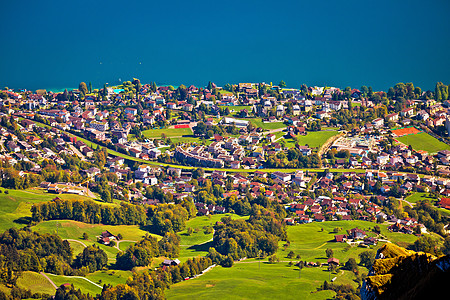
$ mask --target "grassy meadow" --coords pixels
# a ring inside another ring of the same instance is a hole
[[[348,230],[357,227],[363,229],[370,236],[376,236],[371,230],[377,224],[365,221],[330,221],[321,223],[317,222],[287,227],[290,245],[285,248],[285,242],[280,242],[277,256],[281,262],[274,264],[269,264],[266,257],[260,261],[254,259],[250,259],[235,263],[234,267],[228,268],[217,266],[202,276],[173,285],[166,293],[168,299],[183,299],[190,297],[203,299],[210,297],[217,299],[273,299],[273,295],[277,295],[281,299],[328,299],[336,295],[331,291],[317,291],[318,287],[326,280],[336,277],[335,284],[349,284],[356,288],[355,276],[351,271],[339,270],[330,274],[325,267],[306,267],[301,270],[294,266],[288,267],[288,261],[295,262],[299,260],[324,263],[328,260],[324,251],[328,248],[333,249],[335,258],[339,259],[342,266],[351,256],[359,262],[358,254],[369,249],[354,246],[352,247],[345,243],[333,243],[334,235],[339,234],[346,234]],[[407,235],[400,233],[392,233],[387,230],[387,224],[380,224],[381,234],[393,242],[405,246],[415,241],[416,237],[412,235]],[[300,259],[295,258],[290,259],[285,256],[292,250],[296,255],[300,255]],[[359,267],[360,272],[367,274],[367,268]],[[374,252],[381,244],[370,247]],[[339,228],[338,233],[333,232],[334,228]]]
[[[12,227],[22,227],[29,223],[31,215],[30,210],[33,204],[49,201],[53,199],[57,196],[63,199],[92,199],[85,196],[66,194],[57,195],[53,194],[49,194],[40,189],[34,188],[36,189],[18,190],[8,190],[8,194],[5,193],[5,189],[1,189],[3,193],[0,193],[0,232]]]
[[[331,291],[317,291],[317,287],[329,278],[329,274],[322,268],[303,268],[299,276],[299,267],[289,267],[287,263],[282,262],[274,264],[269,264],[267,262],[249,262],[243,261],[230,268],[225,268],[217,266],[200,277],[172,285],[166,292],[167,299],[184,299],[188,298],[197,299],[274,299],[274,295],[280,299],[328,299],[333,297],[335,293]]]
[[[228,213],[224,214],[220,214],[208,216],[199,216],[192,219],[188,220],[186,225],[186,229],[178,233],[181,239],[180,244],[181,246],[179,259],[182,261],[186,261],[188,258],[198,256],[204,256],[208,253],[209,247],[212,247],[213,232],[209,233],[205,233],[203,227],[208,226],[213,227],[216,222],[221,220],[224,216],[229,216],[233,219],[243,218],[244,219],[248,218],[248,216],[244,217],[235,214]],[[188,228],[194,229],[191,235],[187,235]]]
[[[411,145],[414,150],[422,150],[426,151],[431,154],[432,153],[436,153],[441,150],[450,150],[450,145],[444,143],[433,137],[427,133],[422,132],[417,134],[412,135],[408,135],[396,138],[400,142],[406,145]]]
[[[133,241],[137,241],[143,238],[148,232],[143,230],[137,225],[116,225],[90,224],[69,220],[53,220],[41,222],[31,228],[38,233],[47,233],[54,234],[58,232],[58,235],[63,239],[71,239],[81,241],[79,242],[71,241],[70,243],[73,248],[74,256],[83,251],[84,247],[80,242],[89,245],[95,244],[101,247],[106,253],[110,262],[114,262],[117,254],[119,250],[114,247],[102,245],[97,242],[97,238],[102,232],[107,230],[116,235],[121,234],[124,240]],[[121,242],[118,247],[122,250],[126,250],[126,247],[134,242]],[[83,241],[82,237],[82,236],[85,231],[88,235],[88,239]],[[56,226],[57,222],[59,225],[58,229]],[[155,235],[159,239],[162,237]]]
[[[296,142],[297,143],[302,146],[307,145],[312,148],[317,148],[321,146],[330,138],[338,134],[340,132],[336,131],[318,131],[312,132],[308,131],[306,136],[299,136],[298,135],[297,140],[290,139],[286,139],[286,146],[290,148],[291,147],[295,146]]]
[[[23,272],[22,276],[18,278],[17,283],[17,284],[20,288],[29,289],[36,292],[49,294],[50,295],[54,295],[56,291],[54,287],[45,277],[40,274],[36,272],[28,271],[24,271],[26,272]]]

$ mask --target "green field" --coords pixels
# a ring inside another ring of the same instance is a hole
[[[18,286],[25,289],[30,289],[31,291],[48,294],[50,295],[54,295],[56,290],[53,286],[45,277],[38,273],[29,271],[25,271],[19,279],[18,277],[17,284]]]
[[[328,248],[333,249],[335,257],[343,264],[351,257],[355,258],[359,262],[358,254],[369,249],[355,246],[349,246],[345,243],[337,243],[332,240],[336,234],[345,234],[347,230],[357,227],[363,229],[370,236],[376,236],[371,230],[377,224],[365,221],[330,221],[291,226],[287,228],[290,245],[283,249],[284,241],[280,242],[277,255],[281,262],[274,264],[267,264],[267,257],[261,261],[250,259],[236,263],[232,268],[223,268],[218,266],[198,278],[186,281],[173,285],[166,293],[168,299],[183,299],[187,297],[204,299],[210,297],[216,299],[273,299],[274,295],[282,299],[328,299],[334,297],[334,292],[328,291],[317,292],[317,288],[326,280],[336,277],[335,284],[349,284],[356,288],[355,277],[352,272],[342,270],[329,274],[326,267],[306,268],[302,270],[299,278],[299,268],[287,266],[289,261],[297,262],[297,258],[290,259],[286,257],[291,250],[303,260],[322,263],[328,261],[324,251]],[[393,242],[405,246],[415,241],[416,237],[412,235],[407,235],[400,233],[392,233],[387,230],[387,224],[380,224],[381,233]],[[367,274],[367,268],[359,267],[359,272]],[[371,246],[372,251],[376,251],[382,242],[375,246]],[[334,228],[340,228],[338,233],[333,232]]]
[[[298,144],[302,146],[307,145],[312,148],[317,148],[321,146],[330,138],[338,134],[340,132],[336,131],[318,131],[312,132],[308,131],[306,136],[299,136],[297,137],[297,141],[292,139],[286,139],[286,146],[290,148],[291,147],[295,146],[298,140]]]
[[[431,194],[424,192],[417,192],[405,198],[405,200],[409,202],[414,204],[422,200],[428,200],[432,203],[434,203],[437,199],[434,198],[429,195]]]
[[[365,248],[356,247],[348,248],[346,243],[337,243],[333,241],[334,235],[339,234],[347,234],[347,230],[357,227],[366,231],[366,234],[370,236],[377,236],[372,231],[373,227],[377,224],[372,222],[355,220],[356,221],[338,221],[316,222],[288,227],[288,236],[291,243],[284,251],[283,246],[284,242],[280,242],[278,253],[278,257],[285,257],[289,251],[293,251],[296,255],[300,254],[302,260],[326,262],[325,249],[330,248],[334,250],[334,256],[343,262],[347,261],[349,257],[357,258],[359,253],[366,250]],[[417,238],[413,235],[409,235],[387,231],[387,223],[385,224],[378,224],[380,226],[382,235],[386,236],[391,242],[403,244],[409,244],[414,242]],[[333,232],[334,228],[342,228],[338,233]],[[378,248],[380,244],[373,248]]]
[[[3,191],[0,195],[0,230],[3,231],[12,227],[22,227],[29,223],[31,215],[30,210],[33,204],[52,200],[57,196],[63,199],[91,199],[91,198],[83,196],[67,194],[55,195],[46,193],[40,189],[14,190],[8,190],[8,194],[5,194],[5,189],[0,189]]]
[[[450,150],[450,146],[438,140],[427,133],[422,132],[417,134],[412,135],[408,135],[396,138],[400,142],[408,146],[411,145],[414,150],[422,150],[426,151],[431,154],[432,153],[436,153],[441,150]]]
[[[255,126],[263,129],[267,129],[267,130],[283,128],[288,127],[282,122],[263,122],[261,118],[254,118],[250,119],[245,119],[248,120]]]
[[[336,294],[331,291],[321,291],[317,292],[316,288],[329,278],[329,274],[325,270],[325,268],[303,268],[299,277],[299,269],[295,266],[290,267],[285,263],[269,264],[266,262],[246,262],[236,263],[232,268],[225,268],[218,266],[198,278],[178,283],[172,286],[166,293],[167,299],[272,299],[276,298],[281,299],[330,299]]]
[[[68,276],[49,274],[51,273],[46,273],[47,276],[58,286],[59,286],[66,283],[72,284],[74,285],[76,289],[80,289],[84,293],[88,293],[91,295],[96,295],[101,293],[103,289],[94,284],[90,282],[83,277]],[[103,284],[100,285],[103,286]]]
[[[234,214],[229,213],[225,214],[219,214],[208,216],[199,216],[194,218],[187,221],[186,225],[186,229],[178,233],[181,238],[180,244],[181,246],[179,259],[182,261],[186,261],[188,258],[198,256],[205,256],[208,252],[209,248],[212,244],[213,233],[205,234],[203,228],[205,226],[209,226],[213,227],[216,222],[221,220],[224,216],[230,216],[234,219],[241,219],[239,218],[247,219],[248,216],[244,217]],[[189,236],[187,233],[187,228],[191,227],[195,231]]]
[[[31,228],[38,233],[49,233],[53,234],[57,232],[62,239],[72,239],[77,240],[87,245],[91,245],[94,244],[99,246],[107,253],[109,261],[114,262],[117,254],[119,250],[117,248],[103,245],[97,242],[97,238],[102,232],[107,230],[116,235],[121,234],[124,240],[137,241],[143,238],[148,232],[140,229],[138,225],[115,225],[90,224],[69,220],[53,220],[42,222]],[[74,245],[74,256],[83,251],[84,248],[80,242],[70,242],[73,247]],[[125,250],[132,242],[120,242],[120,249]],[[82,240],[82,236],[85,231],[88,235],[88,240]],[[56,226],[57,222],[59,225],[58,229]],[[162,237],[154,235],[159,239]]]
[[[132,276],[132,272],[130,271],[114,270],[104,270],[100,271],[97,271],[93,273],[87,275],[86,278],[100,285],[106,284],[110,284],[114,286],[118,284],[125,284],[128,278]]]
[[[165,128],[163,129],[153,129],[142,131],[142,134],[147,138],[161,138],[161,135],[164,134],[168,137],[172,137],[176,136],[180,137],[181,136],[190,135],[194,134],[190,128],[174,128],[168,129],[170,128]]]

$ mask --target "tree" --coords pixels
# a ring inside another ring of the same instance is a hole
[[[326,252],[327,259],[328,258],[330,258],[334,256],[334,252],[331,248],[327,248],[325,252]]]
[[[371,250],[367,250],[362,252],[359,254],[360,261],[360,264],[366,267],[366,268],[370,268],[373,264],[375,260],[375,252]]]
[[[295,254],[292,250],[287,254],[287,258],[291,258],[290,259],[294,258]]]
[[[79,88],[78,88],[80,92],[81,97],[84,98],[87,93],[88,93],[88,89],[86,84],[85,82],[81,82],[79,85]]]
[[[83,241],[84,240],[87,240],[88,239],[88,235],[85,231],[82,236]]]
[[[357,266],[356,260],[353,258],[349,258],[347,262],[346,262],[344,267],[345,267],[346,270],[348,270],[352,271],[357,270],[358,267]]]
[[[93,83],[89,82],[89,93],[92,93],[92,84]]]
[[[444,255],[450,255],[450,237],[446,237],[445,239],[442,247],[441,250],[442,251]]]
[[[361,92],[365,98],[368,94],[369,90],[367,87],[368,86],[361,86]]]
[[[230,255],[227,256],[223,259],[221,263],[222,267],[232,267],[234,263],[233,257]]]
[[[286,84],[282,79],[279,84],[280,89],[281,88],[285,88],[286,86]]]

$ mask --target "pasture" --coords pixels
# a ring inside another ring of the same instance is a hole
[[[12,227],[22,227],[29,223],[31,215],[30,210],[33,204],[49,201],[53,199],[57,196],[63,199],[92,199],[88,197],[68,194],[62,194],[58,195],[45,193],[42,189],[36,189],[38,188],[23,190],[8,190],[8,194],[5,193],[5,189],[2,188],[2,193],[0,193],[0,232]]]
[[[300,271],[298,267],[288,265],[289,261],[295,262],[299,260],[323,263],[327,261],[325,250],[329,248],[333,249],[335,258],[339,259],[342,266],[351,256],[359,262],[358,254],[369,249],[355,246],[351,246],[346,243],[337,243],[333,241],[336,234],[346,234],[348,230],[357,227],[366,231],[369,236],[375,236],[372,230],[376,223],[364,221],[330,221],[291,226],[287,228],[290,245],[284,248],[285,241],[280,242],[277,256],[281,262],[274,264],[269,264],[266,257],[260,261],[256,259],[250,259],[235,263],[234,267],[228,268],[217,266],[202,276],[173,285],[166,293],[167,299],[183,299],[187,297],[198,298],[231,299],[273,299],[273,295],[277,295],[281,299],[328,299],[336,295],[331,291],[316,291],[324,281],[336,277],[335,284],[349,284],[356,288],[355,276],[352,272],[340,269],[336,272],[329,273],[326,266],[320,267],[305,267]],[[415,241],[416,237],[412,235],[407,235],[400,233],[392,233],[387,230],[387,224],[380,224],[381,234],[387,237],[390,241],[405,246]],[[294,258],[290,259],[285,256],[292,250],[296,256],[300,254],[300,259]],[[358,271],[367,274],[367,269],[360,266]],[[380,247],[381,243],[377,245],[369,247],[374,251]],[[339,228],[338,233],[333,232],[335,228]]]
[[[185,261],[189,258],[194,257],[199,255],[204,256],[208,253],[209,247],[212,247],[213,232],[205,233],[204,228],[208,226],[212,228],[216,222],[221,220],[224,216],[229,216],[233,219],[243,218],[244,219],[249,217],[244,217],[234,214],[228,213],[226,214],[219,214],[208,216],[199,216],[191,219],[187,221],[186,225],[186,229],[178,233],[181,239],[180,242],[181,247],[179,259],[182,261]],[[193,232],[189,235],[187,234],[188,228],[192,228]]]
[[[105,251],[110,262],[114,262],[117,254],[119,250],[117,248],[103,245],[97,242],[97,237],[103,232],[107,230],[115,235],[122,234],[122,240],[137,241],[143,238],[148,232],[144,231],[137,225],[116,225],[90,224],[69,220],[53,220],[41,222],[31,229],[39,233],[48,233],[53,234],[57,233],[63,239],[70,239],[79,241],[70,241],[74,251],[74,256],[83,251],[84,247],[82,244],[89,245],[95,244]],[[121,242],[119,246],[121,250],[126,250],[126,246],[129,246],[133,242]],[[83,241],[82,237],[83,233],[88,233],[88,239]],[[154,235],[159,239],[162,237]]]
[[[317,291],[317,287],[330,277],[324,268],[303,268],[299,276],[299,268],[294,266],[290,267],[284,262],[273,264],[268,264],[267,260],[260,263],[256,261],[245,261],[237,263],[232,268],[225,268],[217,266],[200,277],[172,285],[170,289],[166,291],[167,299],[184,299],[188,298],[197,299],[273,299],[275,294],[278,299],[328,299],[333,297],[335,293],[331,291]]]

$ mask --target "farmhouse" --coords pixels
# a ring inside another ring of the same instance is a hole
[[[98,238],[98,242],[103,244],[105,245],[109,245],[111,241],[113,241],[117,240],[117,236],[114,235],[108,231],[104,231],[106,232],[102,232],[100,236]]]

